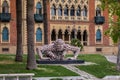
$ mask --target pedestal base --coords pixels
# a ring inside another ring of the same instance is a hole
[[[37,60],[37,63],[40,64],[81,64],[85,62],[84,60],[50,60],[52,61],[48,60]]]

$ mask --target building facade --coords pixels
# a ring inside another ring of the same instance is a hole
[[[118,50],[117,49],[113,44],[111,39],[107,36],[104,35],[105,30],[108,29],[109,25],[108,22],[110,18],[108,13],[107,10],[103,11],[101,10],[100,6],[101,4],[99,0],[48,0],[47,6],[48,24],[49,22],[48,28],[49,32],[48,30],[49,35],[47,36],[49,40],[49,43],[51,43],[55,41],[57,39],[63,39],[66,43],[70,43],[71,39],[75,38],[79,39],[84,46],[84,50],[81,52],[86,53],[113,53]],[[0,9],[1,17],[0,26],[1,31],[0,40],[0,53],[15,53],[16,51],[16,43],[17,39],[16,32],[16,4],[16,0],[1,0],[0,2],[1,6]],[[34,0],[34,18],[35,22],[34,29],[34,35],[35,47],[37,46],[44,45],[44,26],[43,22],[44,16],[43,0]],[[27,4],[26,6],[26,0],[22,0],[22,38],[23,50],[25,54],[27,50],[27,40],[26,13]]]

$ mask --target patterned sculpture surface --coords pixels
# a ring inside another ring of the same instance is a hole
[[[43,59],[56,60],[64,60],[65,58],[66,51],[71,51],[75,54],[74,55],[73,57],[66,58],[69,59],[76,59],[80,51],[80,48],[79,47],[75,47],[68,44],[65,44],[63,40],[61,39],[57,39],[54,43],[42,46],[36,48],[36,50],[39,56],[39,58],[45,60]],[[44,54],[46,57],[43,57]]]

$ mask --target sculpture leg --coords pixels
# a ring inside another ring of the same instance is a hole
[[[54,54],[50,51],[46,51],[46,54],[44,54],[52,60],[54,60],[56,58]]]
[[[74,59],[77,59],[78,56],[80,51],[80,49],[79,47],[76,51],[75,53],[74,51]]]
[[[39,57],[39,59],[43,59],[43,56],[41,50],[38,48],[36,48],[36,51]]]

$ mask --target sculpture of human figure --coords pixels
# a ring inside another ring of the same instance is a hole
[[[64,60],[65,59],[66,51],[72,51],[74,55],[73,57],[66,58],[69,59],[77,59],[77,57],[80,51],[80,48],[78,47],[72,46],[68,44],[65,44],[63,40],[61,39],[57,39],[54,43],[42,46],[36,48],[36,50],[39,56],[39,58],[45,60],[43,59],[56,60]],[[47,56],[48,57],[43,57],[43,54]]]

